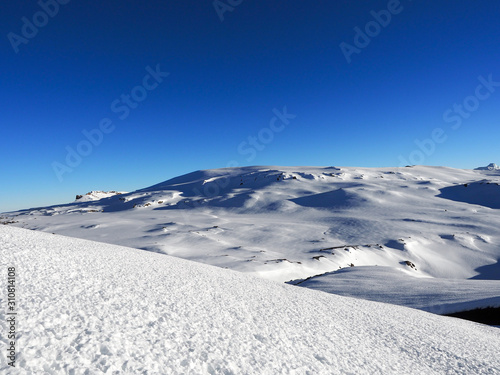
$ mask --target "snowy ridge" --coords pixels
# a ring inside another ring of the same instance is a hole
[[[0,267],[15,266],[18,274],[19,319],[17,370],[11,373],[26,374],[142,373],[155,374],[381,374],[492,374],[500,372],[498,329],[397,306],[343,297],[273,282],[230,271],[149,252],[10,227],[0,226]],[[0,337],[0,372],[7,372],[5,338]],[[0,329],[5,332],[5,310],[0,308]]]

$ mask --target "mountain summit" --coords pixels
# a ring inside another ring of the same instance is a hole
[[[479,167],[474,169],[477,170],[487,170],[491,171],[496,170],[500,170],[500,167],[494,163],[490,163],[489,165],[485,167]]]

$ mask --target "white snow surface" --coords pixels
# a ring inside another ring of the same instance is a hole
[[[500,374],[500,334],[498,329],[458,319],[444,317],[409,308],[334,295],[284,284],[156,253],[5,226],[0,226],[0,263],[2,271],[15,265],[17,275],[18,325],[16,369],[11,371],[6,364],[6,338],[5,294],[1,293],[0,326],[0,373],[20,374],[334,374]]]
[[[418,166],[403,168],[306,167],[274,167],[256,166],[197,171],[136,191],[88,202],[78,202],[3,214],[5,222],[15,221],[14,226],[147,250],[243,272],[281,282],[305,278],[350,267],[387,267],[405,272],[398,274],[398,280],[406,277],[410,286],[406,301],[411,301],[411,292],[423,302],[422,294],[417,290],[429,285],[447,284],[447,293],[428,293],[427,301],[413,307],[423,308],[470,302],[481,308],[497,293],[500,280],[500,171],[493,168],[474,170]],[[360,271],[355,276],[364,277],[363,283],[379,288],[384,279],[372,272]],[[354,284],[343,283],[343,294],[351,294]],[[468,296],[466,300],[458,298],[450,299],[445,294]],[[325,290],[332,291],[325,283],[316,283],[325,286]],[[371,293],[368,289],[356,296]],[[388,294],[382,300],[389,303]],[[407,261],[416,267],[407,267]]]

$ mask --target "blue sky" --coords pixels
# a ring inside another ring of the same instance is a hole
[[[39,2],[18,0],[1,4],[0,99],[3,156],[0,168],[0,211],[67,202],[90,190],[136,190],[193,170],[240,165],[322,165],[380,167],[419,164],[470,168],[500,161],[499,147],[500,53],[499,25],[500,3],[489,1],[373,1],[362,4],[348,0],[306,2],[285,0],[254,2],[247,0],[193,1],[105,1],[43,0]],[[98,127],[104,120],[106,133]],[[95,135],[90,141],[83,132]]]

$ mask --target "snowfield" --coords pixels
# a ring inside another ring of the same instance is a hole
[[[142,249],[243,272],[267,279],[284,282],[325,274],[323,278],[301,284],[330,292],[405,305],[435,312],[449,312],[466,307],[498,306],[500,279],[500,169],[494,164],[476,170],[418,166],[402,168],[300,167],[247,167],[218,169],[193,172],[144,189],[102,198],[95,192],[72,203],[2,214],[0,220],[13,226]]]
[[[1,327],[0,372],[25,374],[305,374],[500,374],[500,329],[399,306],[344,297],[258,278],[240,273],[151,252],[0,225],[0,263],[5,280],[7,267],[15,266],[17,275],[18,325],[16,371],[9,371],[6,358],[6,309],[5,292],[1,296],[0,323]]]

